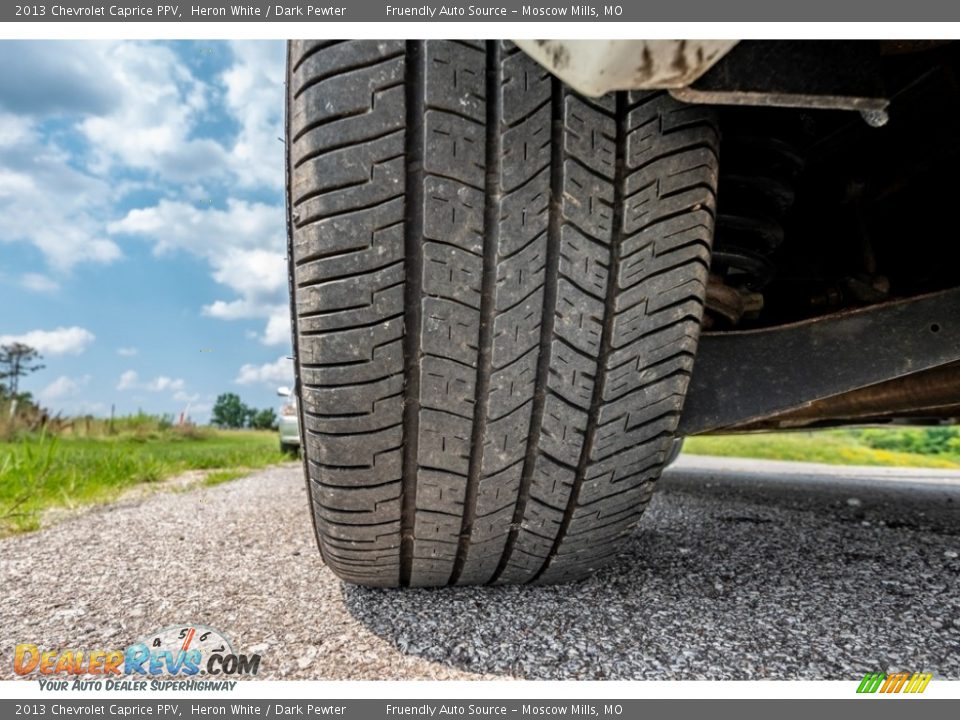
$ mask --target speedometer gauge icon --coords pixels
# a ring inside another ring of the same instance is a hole
[[[163,628],[147,635],[139,640],[152,651],[168,651],[175,654],[181,651],[185,653],[194,650],[199,650],[205,658],[214,652],[223,655],[235,655],[232,645],[225,635],[216,629],[205,625],[193,623],[184,623]]]

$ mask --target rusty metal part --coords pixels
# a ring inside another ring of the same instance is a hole
[[[748,331],[710,332],[702,334],[697,358],[679,428],[680,434],[689,435],[741,426],[805,407],[819,400],[960,360],[960,287],[918,297],[852,310],[778,327]]]
[[[595,97],[618,90],[658,89],[680,87],[690,84],[708,70],[738,43],[734,40],[514,40],[518,46],[550,72],[582,94]]]
[[[929,417],[954,417],[960,409],[960,363],[950,363],[945,365],[819,400],[799,409],[736,428],[742,431],[798,428],[816,424],[842,421],[850,423],[876,421],[886,418]]]
[[[722,317],[732,325],[737,325],[745,315],[754,316],[763,309],[763,298],[761,294],[729,286],[718,275],[710,274],[708,281],[705,302],[707,309]]]
[[[871,41],[760,41],[743,41],[708,71],[687,87],[671,89],[671,94],[678,99],[690,103],[855,110],[860,111],[884,111],[890,101],[884,95],[879,68],[879,46]]]

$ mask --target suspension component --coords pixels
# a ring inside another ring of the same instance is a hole
[[[760,134],[738,134],[735,128],[724,133],[723,141],[715,240],[711,271],[714,288],[729,288],[746,296],[746,312],[757,312],[762,305],[762,297],[753,297],[771,282],[775,274],[775,267],[772,257],[784,240],[783,219],[794,203],[794,183],[804,164],[800,154],[793,145],[781,139]],[[744,314],[744,302],[740,299],[734,303],[734,313],[728,302],[709,308],[730,324],[736,324]],[[717,297],[735,298],[737,295],[715,290]]]
[[[763,295],[743,288],[736,288],[726,284],[723,279],[716,275],[711,274],[708,279],[705,301],[706,308],[710,311],[710,315],[706,317],[704,326],[709,330],[713,325],[713,318],[717,316],[721,317],[731,325],[737,325],[743,317],[755,317],[763,307]]]

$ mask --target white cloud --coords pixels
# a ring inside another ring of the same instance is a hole
[[[45,387],[38,394],[39,399],[44,402],[50,402],[73,396],[84,386],[89,383],[91,378],[88,374],[80,378],[74,379],[67,376],[60,376]]]
[[[32,139],[34,132],[30,120],[26,117],[10,114],[0,112],[0,148],[22,144]]]
[[[274,248],[268,249],[257,248],[251,249],[231,248],[217,258],[213,277],[219,283],[235,289],[249,296],[270,296],[286,290],[288,281],[285,255]]]
[[[30,117],[78,112],[82,114],[107,112],[118,100],[115,95],[117,88],[111,80],[118,70],[107,63],[107,52],[115,43],[91,41],[77,42],[49,41],[41,43],[30,41],[7,41],[0,50],[0,62],[6,71],[0,77],[0,106],[17,114]]]
[[[116,352],[119,356],[126,357],[132,357],[138,355],[138,349],[134,347],[119,347]]]
[[[63,138],[90,117],[112,115],[124,103],[137,102],[122,92],[125,87],[118,79],[125,71],[113,61],[112,53],[123,44],[114,42],[10,42],[0,45],[0,65],[6,69],[0,78],[0,167],[5,168],[0,174],[0,242],[28,242],[42,252],[49,267],[64,273],[80,262],[110,263],[122,256],[118,246],[103,235],[103,221],[121,192],[121,184],[98,177],[76,148],[64,149]],[[53,118],[61,125],[56,133],[49,132],[43,123]],[[136,128],[126,127],[122,135],[135,132]]]
[[[169,180],[196,180],[201,177],[223,175],[227,172],[227,153],[221,145],[211,139],[194,137],[194,132],[207,106],[212,90],[195,77],[170,47],[153,43],[136,42],[98,43],[90,53],[106,68],[104,81],[112,88],[114,103],[107,111],[89,115],[78,125],[90,144],[94,157],[93,166],[103,173],[115,166],[139,169]]]
[[[260,340],[267,345],[280,345],[290,343],[292,332],[290,320],[290,312],[288,307],[286,305],[272,310],[263,336]]]
[[[150,392],[175,392],[174,399],[178,399],[175,394],[182,392],[185,388],[186,384],[184,380],[179,378],[172,378],[162,375],[156,377],[148,381],[140,381],[138,373],[133,370],[123,372],[116,387],[119,390],[128,390],[135,389],[146,390]]]
[[[30,176],[4,169],[0,169],[0,197],[15,197],[25,192],[29,192],[35,189],[35,184]]]
[[[229,199],[225,208],[198,208],[188,203],[163,199],[155,206],[131,210],[125,217],[110,224],[107,230],[114,235],[137,235],[153,243],[154,252],[161,255],[177,251],[185,251],[205,260],[211,268],[213,279],[239,296],[231,300],[217,300],[202,309],[205,315],[222,319],[264,319],[268,321],[261,339],[265,344],[289,343],[289,325],[278,319],[287,315],[287,269],[285,257],[285,229],[282,209],[278,206]]]
[[[60,398],[73,393],[77,388],[76,382],[67,376],[60,376],[41,390],[37,395],[41,400],[49,402],[51,400]]]
[[[222,319],[263,321],[260,341],[270,346],[289,343],[286,290],[285,221],[279,194],[283,185],[283,123],[284,45],[278,42],[238,41],[229,44],[232,64],[218,76],[205,83],[170,45],[153,42],[8,43],[0,45],[0,65],[12,70],[0,76],[0,243],[28,242],[41,252],[51,273],[26,273],[20,283],[34,292],[55,292],[59,277],[81,263],[110,264],[123,257],[120,235],[135,235],[151,243],[155,253],[186,252],[206,262],[215,281],[231,292],[203,307],[204,314]],[[166,198],[116,218],[118,202],[138,190],[158,192]],[[232,190],[273,192],[278,201],[260,202],[222,197]],[[236,133],[229,136],[205,123],[225,118],[235,123]]]
[[[223,194],[219,187],[281,191],[283,183],[283,116],[284,48],[281,42],[237,41],[228,44],[232,62],[220,75],[205,83],[170,45],[151,41],[86,41],[37,43],[8,42],[0,46],[0,65],[8,70],[0,76],[0,242],[29,242],[42,252],[50,268],[65,273],[80,263],[110,264],[123,256],[119,245],[105,230],[118,200],[135,188],[157,189],[168,183],[168,197],[187,197],[202,205]],[[216,280],[235,290],[240,282],[230,269],[248,267],[256,259],[243,257],[243,250],[258,249],[283,255],[283,222],[281,205],[240,205],[228,208],[229,227],[250,227],[247,237],[217,236],[210,250],[222,258],[213,268]],[[233,136],[216,135],[203,124],[214,116],[232,120],[238,128]],[[250,292],[274,292],[274,283],[266,269],[251,280]],[[195,229],[201,232],[224,225],[214,212]],[[114,170],[141,173],[118,182]],[[54,117],[60,125],[52,134],[44,122]],[[158,238],[155,249],[163,252],[169,243]],[[82,150],[67,142],[71,135],[83,144]],[[266,226],[257,215],[274,214]]]
[[[139,378],[137,372],[130,370],[123,372],[116,387],[117,390],[124,390],[136,388],[138,385]]]
[[[50,331],[42,330],[34,330],[18,335],[0,335],[0,346],[17,342],[22,343],[34,348],[42,355],[51,356],[70,354],[79,354],[85,351],[95,340],[95,335],[84,328],[74,326],[70,327],[60,327]]]
[[[188,393],[185,391],[181,390],[174,393],[173,398],[176,401],[191,404],[191,405],[197,403],[201,397],[199,393]]]
[[[59,288],[59,283],[45,275],[37,273],[26,273],[21,276],[20,283],[26,289],[34,292],[43,293],[51,293],[56,292]]]
[[[230,153],[229,162],[241,186],[258,186],[282,188],[284,180],[283,168],[284,148],[280,140],[283,136],[283,91],[285,79],[283,44],[277,43],[237,41],[230,44],[236,62],[223,74],[222,81],[226,87],[225,105],[241,127]]]
[[[235,382],[242,385],[262,383],[270,385],[289,383],[293,380],[293,372],[292,361],[286,357],[281,356],[274,362],[261,365],[245,364],[241,367]]]
[[[180,391],[184,389],[186,383],[181,379],[175,379],[164,376],[159,376],[144,384],[144,389],[152,392],[175,391]]]
[[[92,166],[102,172],[114,166],[134,168],[195,184],[203,177],[230,179],[244,187],[282,188],[283,178],[283,123],[284,47],[282,42],[236,41],[229,43],[232,64],[209,85],[197,77],[169,44],[147,41],[85,41],[81,42],[7,42],[0,49],[0,65],[6,70],[0,78],[0,110],[20,118],[77,117],[77,126],[91,146]],[[238,125],[236,136],[220,142],[198,135],[198,127],[219,101],[226,115]],[[0,144],[18,142],[31,132],[31,123],[0,118]]]
[[[190,408],[190,413],[191,417],[208,415],[212,411],[213,403],[202,402],[204,403],[191,403]]]
[[[108,233],[138,235],[154,243],[154,252],[159,255],[183,249],[214,264],[214,270],[226,269],[229,263],[237,263],[236,256],[229,255],[238,251],[271,250],[283,257],[285,250],[283,208],[260,203],[233,199],[227,200],[225,208],[200,208],[182,201],[163,199],[155,206],[130,210],[125,217],[108,225]]]
[[[117,186],[109,184],[71,163],[70,155],[57,147],[53,141],[41,139],[34,130],[20,132],[19,141],[13,141],[18,125],[0,114],[0,189],[0,242],[28,242],[40,251],[51,268],[63,272],[82,262],[109,263],[121,257],[120,247],[104,235],[101,218],[107,214],[119,191]]]

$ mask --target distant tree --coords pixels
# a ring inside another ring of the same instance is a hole
[[[211,420],[214,425],[227,428],[240,428],[244,427],[249,417],[250,408],[243,403],[235,393],[225,393],[218,396],[212,409]]]
[[[277,426],[277,417],[274,408],[266,408],[255,412],[250,416],[249,425],[251,428],[264,430],[275,429]]]
[[[37,361],[43,359],[37,350],[23,343],[15,342],[0,346],[0,383],[3,387],[6,395],[17,399],[19,392],[19,384],[20,378],[45,367]]]

